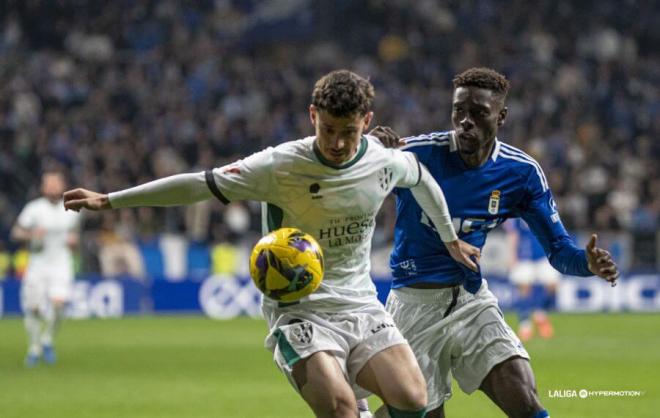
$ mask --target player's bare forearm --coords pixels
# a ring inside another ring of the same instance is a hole
[[[74,232],[70,232],[67,236],[66,245],[72,250],[74,250],[78,248],[80,240],[79,237],[80,236],[78,231]]]
[[[15,241],[21,243],[29,242],[32,238],[31,236],[31,232],[29,229],[21,227],[17,225],[16,225],[12,228],[11,233],[11,238]]]
[[[77,212],[82,209],[95,210],[93,211],[112,209],[107,193],[105,194],[95,192],[81,188],[78,188],[65,192],[63,196],[65,209],[69,210],[73,210]]]
[[[596,246],[597,235],[593,234],[589,242],[586,247],[586,253],[589,269],[593,274],[598,276],[615,286],[616,282],[620,275],[618,268],[611,255],[609,252]]]

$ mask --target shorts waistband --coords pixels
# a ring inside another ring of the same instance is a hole
[[[437,289],[421,289],[406,287],[396,288],[391,290],[395,294],[397,298],[405,302],[438,303],[447,304],[451,302],[452,298],[453,289],[459,286],[460,290],[458,297],[458,301],[461,302],[469,298],[474,297],[470,292],[466,291],[462,285],[458,285],[447,288]],[[486,288],[486,281],[482,279],[482,286],[480,290]]]

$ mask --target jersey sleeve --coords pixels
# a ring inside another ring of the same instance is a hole
[[[562,223],[551,192],[546,182],[542,172],[532,172],[529,176],[527,182],[525,203],[521,208],[521,215],[543,248],[551,264],[555,269],[564,274],[579,276],[589,276],[593,275],[588,268],[585,250],[577,248]]]
[[[213,194],[221,201],[226,204],[235,200],[247,200],[270,201],[273,193],[272,186],[273,176],[274,148],[268,149],[258,152],[228,165],[205,172],[206,183]]]
[[[397,179],[395,183],[396,187],[409,188],[417,186],[420,182],[422,173],[420,163],[415,154],[406,151],[392,150],[394,163],[394,172]]]
[[[17,225],[22,228],[26,229],[30,229],[34,227],[36,223],[35,209],[34,204],[30,203],[26,205],[20,213],[17,219]]]

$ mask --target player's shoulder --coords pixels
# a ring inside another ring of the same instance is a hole
[[[548,183],[541,166],[538,161],[519,148],[509,144],[500,140],[497,140],[496,147],[496,161],[500,166],[513,168],[515,172],[538,178],[538,179],[545,191],[548,187]]]
[[[540,167],[540,165],[536,160],[521,149],[500,140],[497,140],[495,147],[496,161],[502,165],[507,165],[514,166],[518,168],[528,169],[532,169],[537,166]]]
[[[277,154],[302,154],[307,153],[313,150],[314,136],[311,136],[303,138],[294,140],[287,141],[279,144],[273,147],[269,148],[272,153]]]
[[[453,131],[435,131],[433,132],[402,138],[405,143],[400,149],[407,151],[417,151],[424,148],[433,147],[449,148],[450,144],[453,139]]]
[[[312,153],[314,137],[306,137],[306,138],[287,141],[273,146],[268,147],[252,154],[249,158],[253,160],[266,161],[270,164],[274,164],[277,165],[286,163],[304,156],[308,156]]]
[[[25,206],[24,210],[39,210],[45,206],[48,200],[44,197],[38,197],[27,202]]]

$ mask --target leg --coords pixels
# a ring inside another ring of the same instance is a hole
[[[380,397],[388,407],[391,416],[398,414],[410,416],[417,416],[422,417],[427,403],[426,384],[420,369],[410,347],[406,344],[398,344],[387,348],[374,355],[359,372],[356,380],[359,385]]]
[[[479,388],[501,409],[510,417],[515,418],[529,418],[533,417],[544,409],[540,402],[536,389],[534,376],[528,360],[520,357],[511,357],[491,369]]]
[[[21,303],[24,313],[24,324],[28,339],[28,348],[25,362],[26,366],[31,367],[36,366],[40,359],[42,353],[40,339],[42,329],[43,315],[42,308],[45,300],[44,287],[40,281],[38,276],[27,274],[21,288]]]
[[[529,341],[533,336],[533,330],[532,323],[530,319],[530,315],[534,304],[531,285],[532,284],[527,283],[518,285],[519,300],[516,305],[516,311],[518,318],[519,325],[518,326],[518,335],[523,342]]]
[[[537,264],[537,275],[540,281],[543,285],[543,294],[536,299],[538,299],[533,316],[534,323],[541,337],[545,339],[553,338],[554,333],[554,329],[546,312],[552,308],[554,303],[555,297],[556,287],[560,276],[558,272],[551,267],[545,259]]]
[[[441,406],[427,413],[426,418],[445,418],[444,408],[444,404],[441,405]]]
[[[45,362],[51,364],[56,361],[56,357],[54,349],[54,338],[64,315],[65,301],[60,299],[52,299],[45,316],[45,325],[41,337],[41,344],[43,348],[43,355]]]
[[[29,367],[35,366],[39,362],[39,358],[41,354],[40,336],[42,327],[39,310],[38,308],[26,308],[24,316],[24,324],[28,338],[28,352],[24,363]]]
[[[344,375],[338,362],[332,355],[326,352],[318,352],[298,362],[293,366],[293,378],[303,398],[309,405],[318,418],[332,418],[357,417],[357,406],[354,394]]]

